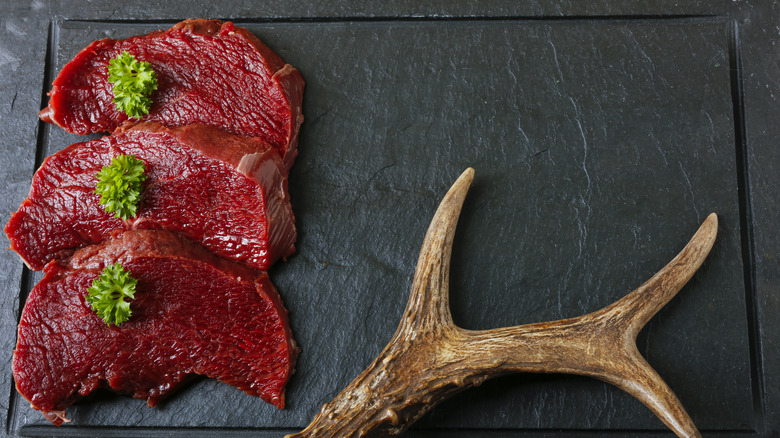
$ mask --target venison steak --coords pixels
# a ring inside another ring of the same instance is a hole
[[[299,72],[285,62],[250,32],[233,24],[216,20],[194,19],[181,22],[169,29],[123,40],[104,39],[91,43],[65,65],[53,83],[48,106],[39,114],[43,120],[60,126],[68,132],[82,134],[110,132],[127,120],[127,116],[117,110],[113,102],[112,84],[108,82],[108,62],[126,50],[140,61],[149,62],[157,74],[159,89],[151,95],[153,103],[149,114],[141,120],[157,121],[168,126],[180,126],[197,123],[215,126],[235,134],[262,138],[279,151],[288,171],[297,155],[298,130],[303,119],[301,110],[304,81]]]
[[[151,408],[191,373],[209,376],[256,396],[280,408],[285,405],[284,387],[294,367],[298,351],[289,328],[287,313],[276,290],[265,273],[217,257],[178,234],[162,230],[134,230],[125,232],[110,241],[80,249],[67,261],[53,261],[46,266],[43,280],[30,292],[19,324],[18,341],[13,358],[13,374],[18,392],[56,426],[65,421],[65,409],[100,386],[146,400]],[[132,316],[123,324],[109,326],[94,312],[86,301],[87,290],[103,268],[119,261],[137,282],[135,297],[131,302]]]
[[[73,145],[47,158],[34,176],[30,193],[4,228],[12,247],[33,270],[41,270],[51,259],[67,257],[75,248],[104,241],[117,229],[165,229],[182,233],[220,256],[245,263],[252,267],[265,270],[277,260],[293,253],[296,236],[295,221],[287,190],[287,173],[279,155],[262,140],[230,134],[213,127],[202,125],[167,128],[155,122],[146,122],[116,130],[113,135]],[[95,191],[97,172],[119,154],[132,154],[146,165],[144,188],[136,217],[125,221],[104,210]]]

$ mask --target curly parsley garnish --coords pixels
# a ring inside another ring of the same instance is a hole
[[[99,202],[107,213],[114,213],[116,218],[127,219],[136,216],[138,203],[143,189],[141,184],[146,178],[144,174],[145,168],[143,161],[132,155],[119,155],[113,159],[110,165],[104,167],[96,174],[97,182],[95,193],[101,195]]]
[[[93,282],[92,287],[88,288],[88,294],[86,298],[92,308],[109,326],[113,324],[118,325],[128,320],[132,313],[129,302],[124,299],[132,300],[136,291],[137,280],[131,277],[118,261],[112,265],[105,268],[101,274]]]
[[[139,119],[148,114],[152,101],[149,96],[158,86],[157,77],[149,62],[138,61],[134,56],[125,51],[117,57],[110,60],[108,67],[109,76],[108,81],[113,84],[114,102],[118,110],[133,118]]]

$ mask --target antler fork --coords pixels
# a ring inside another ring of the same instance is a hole
[[[594,377],[615,385],[640,400],[680,437],[701,436],[678,398],[640,354],[636,346],[636,337],[644,325],[681,289],[703,262],[713,245],[717,231],[717,216],[713,213],[705,221],[684,249],[665,267],[633,292],[601,310],[575,318],[496,329],[475,331],[459,328],[453,323],[449,306],[449,269],[455,226],[474,173],[470,167],[457,180],[442,201],[429,227],[421,250],[409,300],[400,324],[393,338],[372,364],[331,401],[324,405],[307,429],[286,438],[321,437],[359,437],[382,436],[401,433],[440,401],[466,388],[478,385],[488,378],[514,372],[570,373]]]

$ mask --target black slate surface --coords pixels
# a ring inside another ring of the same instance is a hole
[[[422,237],[440,198],[464,167],[475,167],[476,177],[459,224],[450,279],[454,321],[467,328],[480,329],[570,317],[601,308],[638,286],[678,252],[709,212],[718,212],[721,221],[716,245],[703,268],[639,336],[639,349],[677,394],[705,436],[776,436],[780,431],[778,248],[777,152],[779,67],[777,6],[771,2],[652,2],[618,6],[600,2],[557,2],[468,4],[357,2],[332,6],[311,2],[257,5],[251,2],[124,5],[117,1],[34,2],[0,4],[0,138],[3,223],[26,195],[33,171],[45,156],[84,138],[38,122],[36,115],[59,68],[90,41],[105,37],[122,38],[166,27],[188,16],[231,19],[251,30],[303,74],[307,82],[299,157],[291,174],[290,191],[299,226],[298,253],[270,273],[291,312],[293,330],[304,351],[288,391],[289,407],[282,412],[214,380],[198,380],[158,408],[149,409],[140,401],[103,393],[71,408],[69,425],[54,429],[15,392],[9,367],[22,300],[40,275],[28,273],[12,251],[1,252],[0,323],[2,327],[0,411],[7,436],[278,436],[305,426],[315,413],[371,361],[394,332],[406,301]],[[524,374],[496,379],[441,404],[405,436],[670,436],[662,423],[630,396],[602,382],[573,376]]]

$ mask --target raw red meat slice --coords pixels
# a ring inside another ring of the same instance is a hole
[[[30,194],[4,228],[12,247],[33,270],[41,270],[49,260],[66,257],[76,247],[102,242],[118,229],[166,229],[179,232],[221,256],[242,262],[259,269],[266,269],[274,262],[293,253],[296,236],[295,222],[287,190],[287,173],[279,156],[262,140],[229,134],[211,126],[193,125],[170,129],[152,121],[116,131],[114,135],[87,142],[75,144],[47,158],[34,176]],[[104,211],[94,190],[97,182],[95,174],[118,154],[132,154],[145,162],[147,178],[136,218],[124,221]]]
[[[46,267],[44,278],[30,293],[21,318],[18,340],[13,359],[13,373],[18,391],[57,426],[63,422],[65,409],[81,397],[102,386],[146,400],[151,408],[189,374],[194,373],[218,379],[281,408],[285,403],[284,387],[294,367],[298,351],[289,329],[287,313],[277,292],[265,273],[219,258],[177,234],[162,230],[137,230],[123,233],[115,239],[79,250],[66,262],[52,262]],[[94,312],[86,301],[87,289],[105,267],[119,261],[138,281],[130,319],[117,326],[109,326]]]
[[[227,21],[194,19],[181,22],[169,29],[123,40],[103,39],[90,44],[65,66],[53,83],[48,106],[39,114],[43,120],[59,125],[69,132],[83,134],[112,131],[127,120],[127,116],[116,109],[113,100],[112,84],[108,82],[107,66],[110,59],[127,50],[140,61],[149,61],[157,73],[159,88],[152,96],[153,106],[144,120],[157,121],[168,126],[180,126],[197,123],[215,126],[236,134],[264,139],[281,153],[287,169],[291,167],[297,152],[298,131],[303,119],[301,109],[304,81],[299,71],[287,64],[250,32]]]

